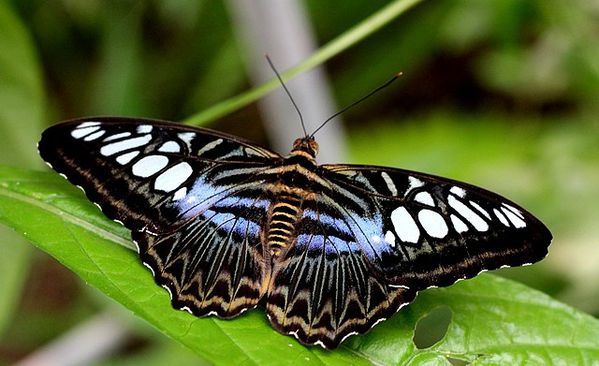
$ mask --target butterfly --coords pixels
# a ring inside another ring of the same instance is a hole
[[[198,316],[235,317],[263,303],[269,322],[280,333],[292,335],[304,344],[334,349],[349,336],[364,333],[412,301],[419,291],[432,287],[447,286],[486,270],[530,264],[545,257],[552,235],[543,223],[518,205],[498,195],[466,183],[422,173],[386,167],[342,164],[318,165],[315,160],[319,147],[312,134],[296,140],[286,157],[226,133],[157,120],[105,117],[78,119],[55,125],[44,131],[38,148],[42,158],[56,171],[84,190],[88,198],[99,206],[106,216],[128,228],[144,265],[150,269],[156,282],[170,293],[172,306]]]

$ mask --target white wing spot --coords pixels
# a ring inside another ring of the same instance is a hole
[[[424,182],[423,182],[417,178],[410,176],[408,176],[409,184],[409,185],[404,194],[404,196],[408,196],[406,195],[412,190],[416,188],[418,188],[424,185]]]
[[[494,213],[501,222],[501,223],[507,227],[511,226],[510,225],[508,221],[504,215],[498,210],[497,209],[493,209],[493,211]]]
[[[453,186],[450,190],[450,192],[456,195],[461,198],[464,198],[466,194],[466,191],[462,188],[455,186]]]
[[[79,139],[92,133],[100,129],[100,127],[98,126],[90,126],[92,127],[78,128],[76,129],[71,132],[71,136],[76,139]]]
[[[145,178],[153,175],[164,168],[168,164],[169,160],[166,156],[158,155],[149,155],[144,157],[135,163],[132,167],[132,172],[135,176]]]
[[[505,203],[503,203],[503,207],[504,206],[507,208],[522,219],[524,219],[524,217],[521,211],[510,205]]]
[[[152,137],[150,134],[142,136],[116,142],[108,144],[104,146],[100,149],[100,153],[104,156],[110,156],[114,154],[122,151],[131,149],[139,147],[147,144],[151,141]]]
[[[102,141],[106,142],[118,139],[121,138],[128,137],[132,134],[129,132],[124,132],[116,134],[107,137]]]
[[[507,217],[512,224],[517,228],[522,228],[526,227],[526,223],[519,217],[512,212],[512,211],[504,207],[500,207],[503,212]]]
[[[438,213],[434,211],[427,209],[422,209],[418,214],[418,218],[421,224],[429,235],[436,238],[444,238],[448,233],[448,228],[446,223],[442,216]]]
[[[148,268],[151,272],[154,277],[155,275],[155,273],[153,269],[150,265],[145,262],[142,262],[144,266]]]
[[[186,162],[182,162],[171,167],[159,175],[156,179],[154,183],[154,188],[161,191],[170,192],[176,189],[182,184],[190,177],[193,172],[192,167]]]
[[[186,187],[182,187],[175,192],[173,196],[173,201],[177,201],[182,199],[183,198],[187,195],[187,189]]]
[[[139,151],[134,151],[120,155],[116,158],[116,160],[119,164],[124,165],[128,163],[140,153]]]
[[[385,243],[389,244],[390,246],[395,247],[396,243],[395,242],[396,239],[394,234],[389,230],[388,230],[385,235],[384,239]]]
[[[385,172],[381,172],[381,176],[385,182],[388,188],[392,195],[393,196],[397,196],[398,192],[396,187],[390,176]]]
[[[370,327],[372,328],[379,324],[380,323],[386,320],[387,319],[383,317],[374,322],[372,326]]]
[[[149,125],[141,125],[136,128],[137,133],[142,134],[150,133],[153,129],[153,126]]]
[[[427,192],[423,191],[424,192],[419,192],[414,198],[414,200],[426,205],[432,206],[434,207],[435,205],[433,197]]]
[[[451,216],[450,214],[450,218],[454,228],[458,233],[462,233],[467,231],[468,229],[467,225],[461,220],[456,216],[452,214]]]
[[[223,139],[218,139],[209,143],[208,143],[198,151],[196,155],[199,156],[214,148],[223,142]]]
[[[320,341],[317,341],[313,344],[321,346],[323,349],[327,349],[327,348],[322,341],[318,340]],[[309,361],[309,359],[310,358],[306,357],[306,361]]]
[[[243,150],[248,156],[264,156],[261,154],[253,148],[248,147],[244,147]]]
[[[473,225],[475,229],[481,232],[488,230],[489,226],[488,226],[487,222],[478,215],[463,203],[457,199],[453,196],[449,196],[448,201],[449,205],[457,211],[461,216],[467,220]]]
[[[341,339],[340,343],[343,343],[347,338],[358,334],[358,332],[354,331],[351,332],[346,335]]]
[[[382,241],[381,240],[380,236],[376,235],[373,235],[371,238],[372,243],[377,244],[378,244]]]
[[[105,134],[106,131],[105,130],[101,130],[96,132],[92,134],[91,134],[84,138],[84,141],[92,141],[100,137]]]
[[[172,301],[173,297],[173,296],[170,288],[166,285],[162,285],[162,286],[166,291],[167,289],[168,295],[169,293],[169,297]]]
[[[396,313],[400,311],[403,308],[410,304],[410,302],[405,302],[401,304],[400,304],[397,309],[396,312]]]
[[[174,141],[167,141],[157,150],[160,152],[169,152],[176,153],[180,152],[180,147],[178,143]]]
[[[191,141],[195,138],[196,134],[192,132],[181,132],[183,133],[178,133],[177,136],[189,147],[187,148],[191,148]]]
[[[489,213],[478,204],[475,202],[471,200],[468,202],[476,209],[485,216],[489,220],[491,220],[491,217]]]
[[[419,238],[420,232],[416,223],[412,217],[404,207],[400,206],[391,213],[391,220],[397,235],[401,241],[408,242],[417,243]]]
[[[193,313],[189,307],[185,306],[184,306],[179,309],[187,312],[188,312],[188,313],[193,315]]]
[[[94,121],[87,121],[89,122],[84,122],[78,125],[77,128],[83,128],[87,127],[100,125],[100,122]]]

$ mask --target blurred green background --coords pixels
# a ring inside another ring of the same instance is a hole
[[[491,0],[485,1],[443,0],[422,2],[363,41],[335,56],[325,64],[337,106],[350,104],[400,69],[404,75],[400,81],[344,115],[351,162],[393,166],[428,172],[471,182],[510,197],[537,215],[551,228],[555,238],[546,261],[531,267],[500,272],[599,317],[599,67],[599,2],[588,0]],[[244,55],[227,8],[222,1],[14,0],[0,5],[0,103],[1,163],[42,169],[34,145],[43,127],[64,119],[89,115],[125,115],[181,120],[218,102],[251,88],[244,66]],[[195,362],[195,356],[123,312],[52,259],[0,227],[0,363],[13,363],[98,313],[109,311],[129,326],[119,351],[103,362],[111,364]],[[385,5],[387,1],[345,2],[341,9],[332,1],[308,0],[303,3],[320,45],[324,45]],[[264,145],[269,145],[256,105],[249,105],[209,126],[252,139]]]

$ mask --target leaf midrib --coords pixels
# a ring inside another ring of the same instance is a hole
[[[97,226],[68,212],[61,209],[49,203],[12,190],[4,186],[0,186],[0,195],[27,203],[28,204],[56,215],[73,224],[99,236],[129,249],[133,250],[133,246],[131,241],[127,240],[120,236]]]

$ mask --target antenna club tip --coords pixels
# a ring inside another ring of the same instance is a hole
[[[395,76],[397,78],[401,77],[402,75],[403,77],[403,73],[404,72],[400,71],[396,73]]]

